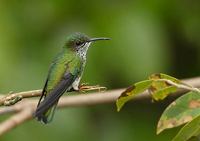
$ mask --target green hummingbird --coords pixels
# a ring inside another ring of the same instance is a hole
[[[75,90],[75,91],[79,90],[79,85],[84,69],[86,62],[86,55],[89,47],[92,42],[100,40],[109,40],[109,38],[90,38],[84,34],[82,33],[75,33],[69,36],[68,36],[65,44],[63,47],[61,52],[57,54],[57,55],[52,62],[48,74],[42,93],[42,94],[38,103],[37,108],[34,114],[34,118],[35,116],[39,122],[40,121],[44,123],[48,123],[52,120],[54,113],[56,107],[60,97],[64,94],[63,93],[67,91],[67,92]]]

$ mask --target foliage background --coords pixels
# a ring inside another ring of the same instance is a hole
[[[179,78],[184,78],[198,76],[200,69],[200,7],[200,1],[196,0],[191,1],[187,0],[164,1],[152,0],[154,1],[147,0],[139,1],[135,0],[117,1],[112,0],[108,1],[104,0],[100,1],[68,0],[43,0],[29,1],[23,0],[19,1],[11,0],[13,1],[0,0],[0,93],[7,93],[10,91],[23,91],[42,88],[45,80],[50,62],[55,55],[60,49],[64,43],[66,36],[73,32],[78,31],[85,33],[93,37],[103,36],[112,38],[111,41],[100,42],[93,44],[88,54],[88,60],[84,75],[83,82],[88,82],[91,84],[99,84],[107,87],[111,89],[125,87],[145,78],[152,73],[161,72],[175,76]],[[21,126],[2,137],[3,141],[10,141],[27,140],[32,141],[36,140],[40,141],[45,140],[52,141],[57,139],[62,140],[88,141],[92,140],[103,141],[119,141],[123,140],[130,141],[132,140],[145,141],[146,139],[156,141],[168,141],[175,135],[176,129],[171,131],[167,131],[158,136],[155,135],[156,124],[162,112],[168,103],[162,103],[139,102],[135,103],[130,103],[118,114],[114,104],[77,108],[71,108],[57,111],[54,121],[49,125],[45,126],[33,120]],[[1,121],[7,117],[0,117]]]

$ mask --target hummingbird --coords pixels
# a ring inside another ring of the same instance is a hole
[[[96,41],[103,40],[109,40],[109,38],[91,38],[86,35],[82,33],[75,33],[67,37],[66,42],[63,47],[61,51],[56,56],[53,60],[50,66],[50,67],[44,87],[42,91],[42,94],[39,100],[34,116],[37,120],[42,122],[42,123],[46,124],[52,121],[54,113],[60,97],[66,92],[74,91],[78,91],[79,89],[79,85],[84,69],[86,62],[86,57],[88,49],[91,43]]]

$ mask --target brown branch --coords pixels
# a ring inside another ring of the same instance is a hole
[[[5,105],[3,106],[8,106],[13,105],[18,102],[25,98],[36,97],[40,96],[42,91],[43,90],[32,90],[34,91],[30,91],[15,93],[11,93],[7,95],[2,97],[0,100],[0,106]]]
[[[26,105],[28,106],[22,110],[5,121],[0,124],[0,136],[14,128],[19,125],[32,118],[32,113],[34,112],[34,108],[30,107],[30,105]]]
[[[0,136],[28,120],[32,119],[32,115],[35,111],[38,100],[34,99],[26,99],[22,101],[12,106],[4,107],[0,108],[0,114],[17,113],[8,119],[0,124]],[[116,100],[119,96],[124,90],[125,89],[120,89],[116,90],[112,90],[104,92],[96,92],[89,94],[83,94],[67,96],[63,96],[59,101],[58,106],[60,108],[70,107],[74,107],[90,105],[94,105],[106,103],[111,103],[116,101]],[[14,100],[19,97],[21,98],[20,100],[24,98],[36,97],[41,95],[41,90],[36,90],[34,91],[22,92],[18,93],[14,93],[4,97],[0,99],[0,105],[3,105],[10,100],[12,101],[14,98]],[[184,80],[183,81],[188,84],[193,86],[194,87],[200,87],[200,77],[196,78],[195,78]],[[147,93],[149,92],[145,92],[137,96],[133,99],[136,100],[151,99],[151,96]],[[182,94],[186,92],[186,90],[182,90],[181,89],[172,96]]]

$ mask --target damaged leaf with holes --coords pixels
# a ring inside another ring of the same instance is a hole
[[[143,81],[136,83],[132,86],[131,86],[124,91],[117,100],[116,104],[117,106],[117,111],[121,111],[120,110],[124,105],[127,102],[132,99],[137,95],[143,92],[148,89],[151,85],[152,84],[152,80],[146,80],[144,81]]]
[[[200,115],[200,93],[194,92],[190,92],[180,97],[169,105],[163,113],[158,123],[157,128],[157,134],[158,134],[164,130],[167,129],[176,127],[186,123],[189,122],[195,118]]]
[[[181,82],[181,81],[171,76],[161,73],[156,73],[158,74],[153,74],[148,78],[151,80],[153,80],[151,87],[150,86],[149,91],[151,94],[153,99],[157,101],[165,99],[168,95],[177,91],[177,87],[175,86],[173,86],[169,84],[165,81],[163,80],[168,80],[178,84],[182,83]]]

